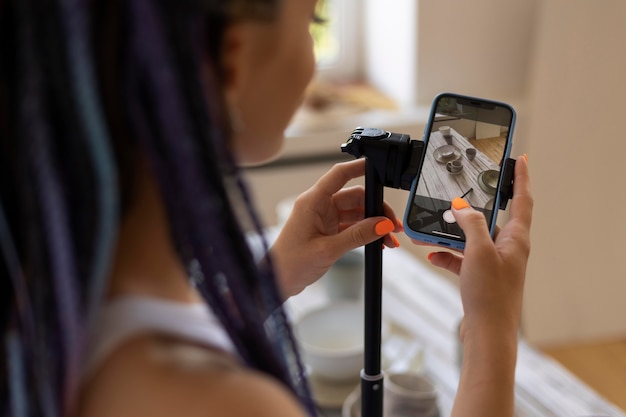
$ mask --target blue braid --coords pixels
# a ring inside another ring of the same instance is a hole
[[[8,274],[11,280],[15,296],[16,319],[26,336],[19,337],[16,330],[10,331],[5,335],[6,365],[8,376],[8,387],[10,395],[9,411],[12,416],[19,417],[25,417],[29,415],[26,382],[26,375],[23,344],[34,343],[35,339],[31,302],[25,284],[19,261],[6,219],[2,205],[0,200],[0,252],[3,256]]]
[[[55,296],[60,326],[59,336],[64,342],[64,364],[75,376],[77,372],[75,362],[78,358],[77,351],[80,327],[77,321],[79,314],[72,244],[67,225],[67,211],[60,188],[56,171],[48,156],[49,146],[48,128],[43,113],[41,99],[41,71],[32,48],[32,25],[26,25],[32,15],[28,2],[24,1],[20,5],[20,11],[24,16],[21,34],[23,48],[18,56],[24,73],[21,88],[20,119],[25,139],[30,139],[30,144],[26,146],[38,185],[39,197],[42,206],[49,210],[42,211],[44,228],[49,232],[46,234],[51,266],[51,275],[57,283]],[[51,390],[50,386],[52,382],[45,371],[39,369],[40,394],[44,397]],[[50,417],[55,416],[57,407],[41,410]],[[39,340],[37,344],[42,345],[40,351],[48,349],[46,340]],[[66,392],[72,392],[75,388],[70,385],[65,385]],[[63,384],[67,384],[68,380],[63,378]],[[41,400],[45,404],[45,397]]]
[[[67,216],[68,212],[61,187],[57,172],[50,158],[50,152],[45,132],[35,127],[39,124],[34,114],[30,122],[35,128],[33,134],[33,141],[31,145],[31,156],[37,182],[41,206],[47,208],[42,212],[45,235],[48,240],[48,251],[51,264],[50,273],[51,277],[55,283],[56,297],[56,306],[59,312],[60,330],[59,337],[63,340],[65,369],[65,389],[66,397],[62,400],[66,407],[77,392],[78,384],[81,347],[83,340],[78,284],[73,244]]]
[[[108,278],[112,255],[112,250],[115,246],[119,205],[116,168],[108,134],[102,113],[94,77],[94,70],[89,49],[90,36],[87,27],[86,0],[63,0],[61,2],[70,62],[69,66],[74,83],[73,88],[78,105],[78,111],[83,121],[89,153],[93,162],[93,168],[97,186],[98,222],[94,236],[94,254],[87,305],[91,309],[88,313],[88,323],[92,322],[99,308]]]
[[[15,297],[15,305],[17,320],[20,326],[26,334],[25,338],[27,342],[34,343],[35,339],[34,320],[32,302],[26,286],[24,275],[20,263],[15,245],[11,236],[9,227],[1,200],[0,201],[0,253],[2,254],[13,289]]]
[[[70,377],[78,375],[77,362],[79,355],[79,344],[81,340],[81,327],[78,321],[80,316],[77,283],[75,267],[74,252],[69,229],[66,206],[56,170],[49,156],[48,133],[42,118],[39,107],[35,102],[37,95],[31,91],[31,98],[25,100],[23,111],[23,124],[32,140],[29,147],[31,163],[35,175],[40,204],[47,209],[41,211],[51,266],[50,273],[51,277],[55,283],[56,297],[56,304],[60,325],[60,332],[59,336],[63,341],[66,368]],[[76,381],[66,379],[67,386],[65,392],[74,393]],[[24,96],[28,97],[27,88],[23,88]]]
[[[9,331],[5,336],[5,343],[7,354],[7,361],[6,366],[8,371],[7,374],[9,379],[10,403],[9,410],[11,416],[16,417],[27,417],[30,415],[29,411],[28,398],[25,377],[26,372],[24,368],[23,347],[20,338],[15,331]]]

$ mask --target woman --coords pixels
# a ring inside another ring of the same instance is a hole
[[[232,416],[300,416],[316,414],[281,301],[318,279],[345,251],[381,238],[388,247],[398,246],[392,233],[402,230],[392,210],[386,206],[386,217],[363,219],[363,189],[343,188],[347,181],[364,173],[364,161],[336,165],[296,202],[294,212],[261,265],[255,263],[245,241],[244,230],[261,230],[236,167],[272,158],[280,147],[284,131],[315,69],[309,25],[315,19],[315,0],[0,0],[0,263],[4,368],[0,403],[4,415],[85,416],[189,415]],[[512,379],[531,211],[526,162],[518,163],[511,219],[492,243],[481,215],[458,200],[454,211],[469,240],[465,256],[434,253],[430,261],[460,274],[466,315],[463,330],[466,357],[456,410],[457,415],[511,415]]]

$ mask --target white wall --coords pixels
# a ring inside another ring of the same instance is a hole
[[[552,0],[543,2],[538,24],[528,106],[531,117],[527,141],[535,198],[532,254],[528,274],[524,323],[527,336],[540,343],[561,343],[565,341],[622,337],[626,336],[626,170],[626,133],[624,129],[626,104],[626,2],[619,0]]]
[[[412,106],[429,105],[435,95],[443,91],[450,91],[499,99],[518,99],[526,93],[527,66],[531,49],[537,0],[409,0],[366,0],[365,5],[365,57],[369,81],[402,104]]]
[[[419,42],[418,103],[429,103],[434,95],[442,91],[452,91],[505,100],[517,99],[525,95],[528,62],[532,44],[534,22],[537,0],[424,0],[419,2]]]
[[[369,39],[379,40],[366,50],[370,77],[374,84],[406,105],[426,106],[439,91],[451,91],[509,101],[518,109],[518,123],[514,140],[514,156],[526,151],[530,157],[535,204],[531,257],[528,271],[523,326],[526,337],[537,344],[546,345],[626,336],[626,133],[622,128],[626,105],[626,2],[622,0],[432,0],[409,1],[367,0]],[[414,26],[406,26],[409,18],[419,23]],[[387,58],[386,67],[374,58]]]
[[[414,0],[394,0],[391,6],[389,0],[365,0],[364,48],[366,72],[369,82],[374,85],[401,104],[407,106],[416,104],[417,90],[418,52],[417,48],[418,30],[418,2]]]

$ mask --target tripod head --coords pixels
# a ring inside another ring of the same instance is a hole
[[[394,133],[376,128],[365,128],[359,127],[354,130],[346,142],[341,145],[342,152],[348,153],[358,158],[365,155],[369,163],[373,164],[380,182],[383,186],[410,190],[411,184],[417,174],[423,154],[424,141],[411,140],[408,134]]]

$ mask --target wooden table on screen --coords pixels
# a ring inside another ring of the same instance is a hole
[[[465,198],[469,204],[477,208],[492,208],[491,201],[496,195],[484,191],[478,184],[478,176],[483,172],[489,170],[499,170],[500,166],[477,149],[476,157],[471,161],[466,157],[466,149],[473,147],[467,139],[451,128],[451,140],[449,144],[439,131],[431,132],[429,140],[428,150],[425,155],[422,171],[423,179],[418,186],[417,194],[451,202],[453,198],[463,196],[468,190],[473,189]],[[455,146],[461,153],[460,159],[463,164],[463,170],[457,174],[452,174],[447,171],[445,163],[438,162],[435,157],[435,150],[448,144]]]

